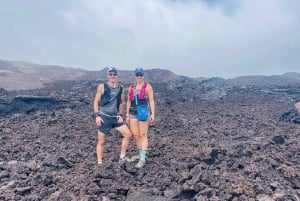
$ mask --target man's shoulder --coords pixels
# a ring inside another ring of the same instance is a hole
[[[108,88],[106,83],[104,82],[100,83],[98,86],[98,91],[99,89],[101,93],[104,93],[107,89]]]
[[[107,82],[103,82],[98,85],[98,86],[104,88],[109,88],[109,86]]]

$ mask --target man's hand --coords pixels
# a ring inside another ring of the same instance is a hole
[[[128,116],[126,116],[126,123],[129,124],[130,124],[130,117]]]
[[[100,116],[97,116],[95,121],[96,121],[97,126],[99,126],[100,127],[104,121],[103,120]]]
[[[123,123],[123,117],[122,116],[118,114],[117,117],[118,123]]]

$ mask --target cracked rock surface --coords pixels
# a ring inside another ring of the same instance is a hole
[[[182,81],[154,85],[156,108],[156,119],[149,129],[149,147],[146,166],[141,169],[135,168],[135,163],[118,164],[121,138],[117,131],[112,131],[105,144],[103,165],[97,165],[95,148],[97,137],[97,129],[92,116],[93,110],[93,99],[98,83],[89,81],[62,82],[51,85],[44,89],[12,92],[0,90],[0,200],[128,200],[154,200],[158,201],[179,200],[206,200],[219,201],[257,200],[261,201],[274,200],[298,200],[300,193],[300,123],[296,119],[300,116],[294,109],[294,97],[300,95],[298,88],[273,88],[233,87],[223,84],[223,80],[212,80],[203,82]],[[126,153],[130,156],[137,154],[133,138]]]

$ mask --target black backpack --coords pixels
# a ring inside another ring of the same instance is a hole
[[[101,95],[101,99],[100,106],[103,107],[107,104],[112,101],[116,98],[117,98],[117,105],[118,109],[121,101],[121,95],[123,90],[123,86],[121,85],[116,86],[118,87],[118,91],[117,95],[111,98],[110,97],[110,92],[111,92],[110,88],[107,83],[104,83],[104,92],[102,96]]]

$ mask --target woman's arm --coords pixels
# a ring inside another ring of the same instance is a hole
[[[151,112],[150,121],[153,122],[155,117],[155,109],[154,96],[153,89],[150,83],[149,85],[148,83],[147,88],[147,95],[149,100],[150,110]]]

